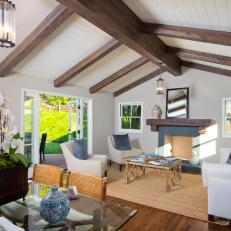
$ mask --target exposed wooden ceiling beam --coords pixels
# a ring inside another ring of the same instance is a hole
[[[143,23],[142,31],[146,33],[161,36],[177,38],[190,40],[209,43],[217,44],[222,45],[231,46],[231,32],[218,31],[212,30],[194,28],[186,27],[173,26],[167,25],[157,24],[147,23]]]
[[[139,67],[148,62],[147,58],[141,57],[128,65],[124,67],[118,71],[114,73],[108,77],[99,82],[91,87],[90,88],[90,92],[91,94],[96,93],[96,92],[110,84],[119,79],[125,75]]]
[[[114,93],[114,97],[116,97],[134,88],[139,85],[143,84],[145,82],[150,80],[155,77],[159,76],[161,74],[166,71],[164,68],[158,68],[160,69],[156,70],[153,72],[134,82],[126,86],[115,92]]]
[[[59,87],[66,83],[68,81],[75,77],[78,74],[83,71],[96,62],[121,45],[121,43],[114,39],[113,39],[102,46],[89,55],[81,61],[74,66],[68,70],[63,74],[54,80],[54,85],[55,87]]]
[[[181,58],[188,58],[193,59],[200,60],[213,63],[224,65],[231,66],[231,57],[214,54],[209,53],[201,52],[190,50],[178,48],[169,47],[168,50],[169,53],[173,53],[180,57]]]
[[[166,54],[166,46],[156,35],[152,35],[146,34],[142,32],[142,22],[122,1],[118,0],[77,0],[56,0],[67,7],[68,7],[76,13],[89,21],[119,41],[142,55],[142,56],[155,63],[163,63],[167,70],[176,76],[181,74],[181,60],[177,56]]]
[[[69,9],[60,4],[35,28],[31,34],[30,34],[18,45],[15,48],[0,64],[0,76],[3,77],[10,73],[15,66],[19,63],[37,47],[52,33],[74,13]]]
[[[182,65],[190,68],[201,70],[204,71],[218,74],[227,76],[231,77],[231,70],[224,69],[210,66],[205,65],[201,64],[195,63],[184,61],[183,60]]]

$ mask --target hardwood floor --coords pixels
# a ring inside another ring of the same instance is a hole
[[[107,200],[129,207],[138,209],[138,213],[125,224],[121,229],[123,231],[231,231],[231,226],[222,226],[215,224],[209,223],[199,220],[176,214],[162,210],[157,209],[150,207],[119,199],[107,196]]]

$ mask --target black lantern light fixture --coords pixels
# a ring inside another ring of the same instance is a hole
[[[11,48],[15,46],[15,8],[16,10],[15,4],[8,0],[0,0],[0,43],[0,47],[4,47]]]

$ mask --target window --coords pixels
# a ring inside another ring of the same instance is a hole
[[[143,104],[141,103],[119,103],[119,127],[119,132],[127,132],[131,133],[142,132],[143,128]]]
[[[231,98],[225,98],[223,99],[222,112],[222,131],[223,137],[231,137]]]

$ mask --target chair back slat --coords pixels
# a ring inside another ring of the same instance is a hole
[[[74,173],[70,172],[68,173],[67,182],[67,186],[76,186],[78,191],[78,193],[91,197],[95,199],[101,200],[105,200],[106,194],[106,192],[107,178],[103,178],[86,174],[80,173]]]
[[[38,183],[49,185],[57,184],[60,187],[64,186],[63,185],[63,169],[61,169],[58,167],[50,165],[40,164],[35,164],[33,168],[33,172],[32,179],[33,182]]]

